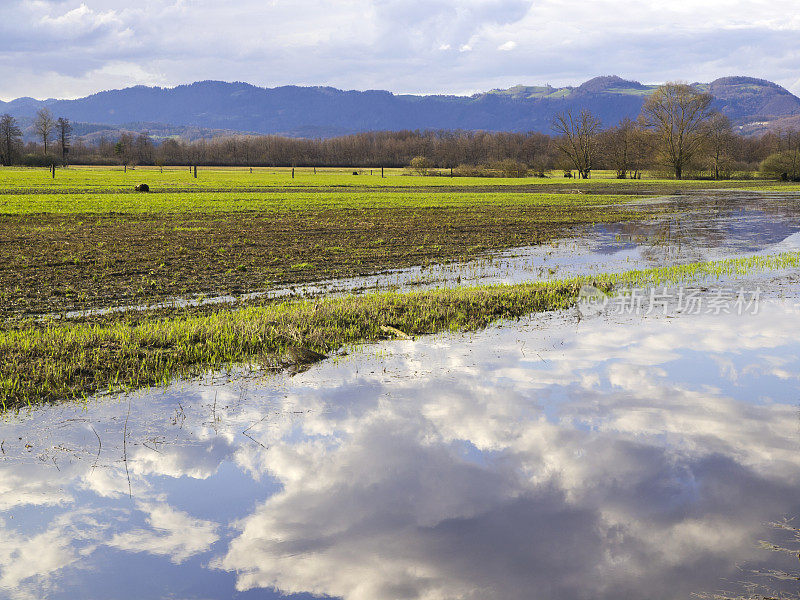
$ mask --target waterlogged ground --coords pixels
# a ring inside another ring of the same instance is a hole
[[[779,223],[797,215],[797,186],[761,181],[712,182],[624,181],[599,177],[588,181],[565,181],[562,177],[509,179],[416,177],[398,174],[353,176],[351,172],[302,172],[294,179],[289,171],[206,169],[197,180],[185,170],[155,171],[69,168],[53,179],[42,169],[0,169],[0,318],[16,320],[46,315],[196,301],[199,297],[214,298],[286,293],[293,286],[308,286],[316,293],[319,281],[350,279],[332,286],[347,289],[378,285],[431,285],[443,279],[492,280],[506,275],[484,264],[506,258],[495,253],[512,248],[538,246],[568,237],[580,239],[596,224],[651,222],[659,217],[729,215],[754,211]],[[134,184],[150,184],[151,194],[133,193]],[[430,265],[451,264],[444,272],[428,271]],[[537,266],[545,276],[550,273],[550,264]],[[535,252],[529,257],[534,263],[541,258]]]
[[[779,293],[769,289],[756,314],[605,315],[578,320],[576,311],[535,316],[472,334],[447,334],[361,347],[294,376],[237,372],[157,390],[41,409],[6,417],[0,428],[0,598],[261,598],[327,596],[351,599],[452,598],[552,598],[686,598],[690,593],[735,588],[751,569],[781,566],[781,556],[759,548],[758,541],[773,536],[765,523],[800,513],[800,425],[798,375],[800,368],[800,288],[787,277]]]
[[[240,369],[162,388],[6,414],[0,422],[0,598],[194,599],[328,597],[352,600],[440,599],[552,599],[685,598],[694,593],[742,590],[742,582],[760,581],[752,571],[796,567],[797,557],[763,550],[759,540],[783,541],[767,523],[800,514],[800,284],[796,269],[704,284],[698,311],[661,310],[615,311],[613,302],[600,316],[574,310],[501,323],[477,333],[439,335],[351,348],[300,373],[269,374]],[[571,239],[509,251],[469,263],[407,269],[289,292],[311,292],[526,281],[800,249],[800,220],[794,195],[707,191],[700,197],[658,199],[670,212],[653,220],[577,227]],[[740,313],[733,301],[739,288],[760,300]],[[713,303],[722,288],[733,290],[725,307]],[[797,592],[795,580],[783,587]]]
[[[491,253],[476,259],[382,271],[373,275],[336,279],[234,296],[226,295],[174,298],[167,302],[67,312],[68,317],[159,307],[198,305],[223,305],[242,300],[307,296],[392,289],[403,291],[436,287],[454,287],[468,285],[510,284],[705,261],[736,257],[757,253],[797,251],[800,245],[800,208],[800,195],[792,193],[776,193],[719,190],[665,197],[641,203],[640,210],[651,203],[669,207],[666,214],[653,219],[576,227],[569,231],[570,236],[535,246],[525,246]]]

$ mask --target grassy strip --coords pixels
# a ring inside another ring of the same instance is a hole
[[[488,193],[454,192],[446,194],[419,192],[411,188],[405,191],[349,191],[345,193],[320,191],[287,193],[265,192],[216,192],[143,194],[113,193],[5,194],[0,195],[0,215],[28,215],[45,213],[56,215],[95,214],[139,214],[144,213],[211,214],[245,212],[256,212],[263,214],[316,210],[399,209],[419,209],[442,208],[462,209],[479,206],[494,207],[562,207],[618,204],[636,199],[626,195],[611,195],[534,193],[507,193],[501,189]]]
[[[0,394],[4,410],[30,404],[80,397],[105,389],[129,389],[168,382],[176,376],[187,376],[233,363],[274,361],[292,348],[309,348],[326,353],[345,344],[380,339],[382,326],[389,325],[412,335],[447,330],[466,330],[484,327],[497,319],[517,318],[528,313],[566,308],[574,304],[581,285],[591,282],[602,288],[655,285],[740,275],[756,270],[800,267],[800,253],[785,253],[780,255],[751,257],[578,278],[554,282],[434,290],[410,293],[385,293],[324,299],[319,301],[290,301],[191,316],[146,320],[137,323],[28,325],[0,333]]]
[[[385,169],[385,177],[380,177],[380,169],[358,168],[336,169],[318,169],[315,174],[313,168],[297,168],[294,178],[290,168],[257,168],[252,172],[241,168],[201,167],[196,180],[187,168],[166,168],[162,174],[158,168],[140,167],[123,172],[122,168],[88,167],[72,167],[58,170],[55,180],[47,168],[0,168],[0,194],[12,191],[22,193],[79,191],[88,193],[112,191],[131,192],[137,183],[146,183],[157,191],[214,191],[237,190],[267,191],[271,188],[289,188],[293,187],[368,188],[401,187],[406,188],[489,187],[499,189],[523,185],[540,188],[557,187],[579,188],[589,193],[594,188],[609,186],[633,189],[657,185],[667,193],[671,190],[688,189],[761,189],[800,190],[800,184],[784,183],[758,179],[717,181],[703,180],[679,180],[650,177],[640,180],[617,180],[613,171],[594,171],[590,180],[565,179],[559,171],[551,172],[548,177],[500,178],[421,176],[412,174],[404,169]],[[362,174],[356,177],[352,174],[354,170]]]

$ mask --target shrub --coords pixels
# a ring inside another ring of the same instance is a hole
[[[429,169],[433,166],[430,160],[424,156],[417,156],[412,159],[410,165],[412,169],[421,175],[427,175]]]
[[[493,163],[491,166],[492,169],[499,172],[505,177],[527,177],[528,169],[527,165],[512,159],[506,159]]]
[[[453,169],[453,175],[459,177],[485,177],[492,176],[484,165],[473,165],[461,164]]]
[[[760,173],[765,177],[772,179],[800,181],[800,151],[785,151],[773,154],[767,157],[760,165]]]
[[[56,162],[53,156],[40,154],[27,154],[22,157],[20,162],[22,166],[33,167],[50,167]]]

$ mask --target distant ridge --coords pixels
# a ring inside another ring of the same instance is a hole
[[[439,95],[402,95],[380,90],[346,91],[330,87],[291,87],[263,88],[240,82],[203,81],[171,88],[141,86],[102,92],[76,100],[39,100],[23,98],[0,104],[0,113],[8,112],[26,123],[45,105],[55,114],[83,124],[94,132],[124,129],[176,135],[189,130],[200,136],[210,132],[242,132],[258,134],[278,134],[299,137],[325,137],[375,130],[430,129],[550,132],[553,116],[560,111],[589,109],[606,125],[613,125],[625,117],[635,118],[647,96],[657,87],[623,79],[617,76],[600,76],[575,87],[519,86],[467,96]],[[738,76],[722,78],[708,84],[696,83],[696,87],[713,95],[715,107],[727,115],[742,132],[751,133],[800,120],[800,99],[776,84],[762,79]]]

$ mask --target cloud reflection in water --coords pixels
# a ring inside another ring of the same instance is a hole
[[[2,427],[8,452],[0,467],[4,517],[0,530],[0,595],[68,597],[76,584],[94,590],[98,580],[124,568],[132,553],[144,557],[165,597],[177,579],[186,597],[231,596],[232,588],[360,599],[549,598],[676,597],[719,587],[721,578],[735,575],[735,564],[771,558],[756,546],[766,521],[800,512],[797,405],[800,315],[789,302],[771,304],[759,316],[654,318],[618,321],[597,318],[576,324],[559,315],[542,316],[468,335],[446,335],[369,347],[296,376],[257,381],[242,379],[211,386],[192,384],[133,395],[127,465],[134,497],[129,500],[120,436],[128,401],[101,401],[84,413],[72,406],[47,409]],[[88,420],[104,441],[101,453]],[[21,555],[38,558],[19,567]]]

